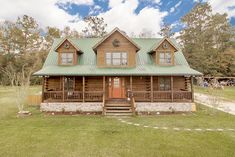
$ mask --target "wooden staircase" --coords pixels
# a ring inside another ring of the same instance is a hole
[[[119,99],[115,100],[107,100],[104,105],[104,111],[103,109],[104,115],[111,116],[132,116],[134,113],[133,108],[132,110],[131,102],[123,99]]]

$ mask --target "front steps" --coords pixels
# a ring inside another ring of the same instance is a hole
[[[105,103],[104,110],[104,115],[111,116],[132,116],[133,114],[133,113],[130,102],[126,101],[108,101]]]

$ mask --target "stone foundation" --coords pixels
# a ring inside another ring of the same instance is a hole
[[[62,102],[64,103],[59,102],[57,103],[41,103],[40,108],[41,111],[52,112],[76,112],[80,113],[85,112],[102,112],[102,103],[100,102],[84,102],[86,103],[75,102],[69,103],[71,102]],[[196,111],[196,108],[194,103],[191,103],[165,102],[152,103],[148,102],[136,102],[136,111],[137,113],[146,112],[187,112]]]
[[[159,102],[157,103],[141,102],[142,103],[136,102],[136,111],[137,113],[146,112],[189,112],[194,111],[196,110],[195,105],[194,103],[182,103],[174,102]]]
[[[72,103],[68,102],[65,102],[61,103],[41,103],[40,108],[41,111],[52,112],[84,112],[102,112],[102,103],[100,102],[94,102],[84,103],[74,102]]]

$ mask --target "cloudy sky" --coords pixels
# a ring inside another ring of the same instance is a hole
[[[144,30],[150,30],[157,34],[160,29],[160,25],[164,22],[173,25],[176,32],[180,30],[180,18],[191,10],[194,5],[199,1],[208,1],[211,5],[214,12],[227,13],[230,19],[231,24],[235,25],[235,0],[0,0],[1,7],[0,12],[0,21],[7,20],[16,20],[17,17],[26,14],[35,18],[41,27],[44,28],[47,26],[54,26],[63,29],[66,25],[75,28],[79,31],[82,30],[85,25],[82,20],[86,15],[97,15],[103,17],[108,25],[108,30],[118,27],[129,34],[133,33],[137,34]]]

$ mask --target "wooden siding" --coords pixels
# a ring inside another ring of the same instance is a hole
[[[135,46],[121,34],[118,32],[116,32],[114,33],[102,43],[97,47],[97,66],[100,67],[107,67],[105,60],[105,53],[108,52],[127,52],[128,56],[128,65],[124,67],[135,67],[136,63],[136,50],[137,50]],[[120,42],[118,47],[114,47],[112,43],[116,38],[119,42]]]
[[[173,89],[174,91],[187,90],[187,88],[185,86],[185,77],[181,76],[177,76],[179,77],[174,77],[173,82]]]
[[[45,83],[44,81],[45,86],[45,90],[48,91],[61,91],[62,89],[62,84],[61,77],[59,76],[51,76],[47,78],[45,78]]]
[[[160,58],[159,53],[163,51],[170,51],[171,53],[171,63],[173,64],[162,64],[165,65],[173,65],[175,64],[175,60],[174,57],[175,59],[174,53],[176,49],[166,40],[163,42],[162,43],[162,44],[158,45],[160,46],[155,50],[156,51],[152,53],[152,56],[155,64],[159,65],[160,64],[159,60]],[[167,49],[163,48],[163,44],[165,42],[167,42],[169,46]]]
[[[78,62],[78,52],[76,48],[67,40],[66,40],[57,48],[58,56],[58,65],[62,65],[61,62],[61,53],[73,53],[73,64],[71,65],[76,65]],[[65,48],[64,45],[67,44],[69,45],[69,48]]]

